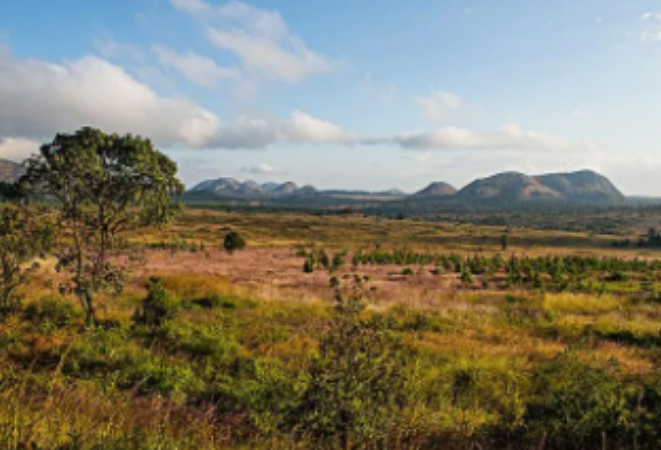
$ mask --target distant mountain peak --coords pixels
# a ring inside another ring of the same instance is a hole
[[[412,195],[415,198],[437,198],[454,196],[457,192],[457,189],[453,186],[445,182],[433,182],[422,190]]]

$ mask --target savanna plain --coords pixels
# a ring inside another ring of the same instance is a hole
[[[131,278],[120,293],[102,295],[97,302],[94,323],[87,321],[76,299],[60,289],[62,276],[52,256],[32,260],[28,280],[17,289],[22,303],[4,312],[0,322],[0,447],[8,449],[171,449],[304,448],[573,449],[659,448],[661,444],[661,379],[658,371],[661,339],[661,260],[656,249],[619,243],[649,232],[646,227],[623,229],[618,236],[582,231],[542,230],[441,221],[399,220],[351,214],[330,215],[278,212],[237,212],[189,208],[171,224],[130,234],[114,262],[130,269]],[[237,246],[226,245],[229,234],[241,240]]]

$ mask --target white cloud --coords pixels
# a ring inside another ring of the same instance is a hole
[[[647,12],[642,15],[642,20],[661,20],[661,12]]]
[[[279,143],[300,144],[308,143],[319,144],[350,144],[360,141],[357,135],[343,130],[336,124],[318,119],[299,111],[294,111],[290,119],[286,120],[270,121],[243,116],[232,126],[222,127],[210,146],[215,148],[236,149],[262,149]]]
[[[219,66],[213,59],[190,52],[184,54],[180,54],[173,50],[162,46],[155,46],[154,50],[158,57],[161,65],[175,69],[190,81],[197,85],[204,87],[211,88],[217,87],[224,80],[239,78],[240,72],[235,68],[228,68]]]
[[[313,75],[330,71],[333,65],[327,58],[309,49],[303,41],[289,30],[287,25],[278,12],[260,9],[237,1],[233,1],[221,6],[213,6],[199,0],[169,0],[174,7],[191,15],[208,25],[208,36],[210,41],[220,49],[233,53],[241,60],[247,72],[293,84],[300,82]]]
[[[0,136],[16,138],[37,139],[51,138],[56,132],[72,132],[84,125],[98,127],[110,132],[129,132],[148,136],[161,145],[181,144],[193,147],[203,146],[212,139],[219,127],[219,120],[213,113],[185,99],[162,97],[147,86],[138,82],[120,67],[99,58],[90,56],[74,61],[57,64],[39,60],[18,59],[11,56],[9,52],[0,50]]]
[[[302,112],[294,110],[291,120],[286,123],[282,130],[286,141],[302,143],[306,142],[327,143],[349,143],[356,140],[357,136],[351,133],[344,132],[340,127],[330,122],[320,120]]]
[[[265,163],[261,163],[256,165],[241,168],[241,172],[258,175],[263,174],[269,174],[273,175],[278,174],[283,174],[286,172],[282,169]]]
[[[424,118],[429,121],[435,123],[443,123],[449,118],[455,116],[465,108],[465,104],[462,98],[453,93],[439,90],[432,90],[429,96],[415,98]]]
[[[40,143],[29,139],[15,138],[0,138],[0,158],[19,161],[27,158],[37,153],[40,147]]]
[[[526,131],[516,124],[506,124],[494,131],[477,131],[454,127],[446,127],[430,132],[416,133],[395,137],[394,141],[405,149],[424,150],[454,149],[483,150],[531,150],[554,151],[568,151],[574,149],[592,149],[591,145],[573,143],[556,136],[532,131]]]
[[[642,43],[657,43],[661,42],[661,12],[648,12],[643,14],[641,18],[646,24],[646,28],[642,30],[640,36]],[[651,21],[651,25],[647,26]]]

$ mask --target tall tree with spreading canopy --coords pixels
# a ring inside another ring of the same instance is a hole
[[[111,263],[111,259],[123,246],[125,232],[139,228],[165,224],[175,216],[180,207],[173,199],[183,192],[183,185],[177,178],[177,165],[154,147],[150,140],[131,135],[107,134],[100,130],[85,127],[73,134],[58,134],[52,142],[42,146],[38,155],[27,161],[25,173],[19,181],[32,195],[39,195],[54,201],[57,205],[60,222],[67,235],[66,243],[58,253],[58,269],[71,273],[70,286],[61,286],[63,290],[74,293],[78,298],[90,324],[95,321],[95,301],[101,292],[120,292],[126,280],[126,268]]]

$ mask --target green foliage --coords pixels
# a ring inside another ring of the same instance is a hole
[[[362,322],[360,315],[364,308],[361,283],[356,277],[354,281],[356,292],[353,297],[346,299],[338,293],[335,318],[330,330],[320,343],[319,354],[310,364],[310,380],[301,402],[295,410],[295,421],[303,433],[320,442],[332,442],[340,444],[343,449],[352,446],[374,445],[387,439],[389,428],[406,401],[407,378],[404,371],[405,363],[398,341],[380,325]]]
[[[472,274],[470,270],[465,268],[461,273],[460,279],[462,283],[466,286],[471,286],[473,283],[474,279]]]
[[[20,308],[21,298],[16,292],[19,287],[27,281],[27,276],[37,266],[28,264],[36,257],[51,249],[55,238],[55,230],[53,225],[47,217],[34,211],[12,207],[0,207],[0,317],[8,314],[17,312]]]
[[[101,292],[120,292],[126,280],[125,268],[111,265],[111,258],[123,245],[120,236],[128,230],[163,224],[171,220],[179,209],[172,201],[172,197],[183,193],[183,186],[176,177],[177,165],[155,148],[150,141],[137,136],[109,134],[90,128],[83,128],[72,135],[57,134],[52,142],[42,146],[39,154],[26,162],[26,173],[20,179],[21,186],[29,192],[55,201],[59,212],[58,220],[72,234],[66,245],[58,252],[59,269],[70,273],[73,286],[71,290],[78,298],[89,322],[95,321],[95,297]]]
[[[229,232],[225,237],[223,243],[223,247],[225,251],[231,254],[236,251],[244,250],[247,244],[245,240],[239,233],[235,232]]]
[[[307,274],[310,274],[314,272],[316,267],[315,268],[315,263],[313,259],[309,256],[305,259],[303,267],[303,272]]]
[[[541,432],[548,433],[551,441],[562,447],[589,448],[591,443],[603,441],[603,436],[610,436],[612,440],[627,433],[627,424],[630,413],[625,385],[620,378],[618,366],[614,362],[609,366],[593,364],[583,361],[573,352],[566,352],[537,368],[534,376],[535,394],[528,408],[528,420],[533,428]]]
[[[141,309],[136,313],[135,320],[137,323],[149,326],[159,327],[163,325],[174,318],[179,310],[179,303],[174,296],[167,291],[159,278],[153,277],[148,281],[146,286],[148,293],[147,297],[143,300]]]
[[[29,320],[38,322],[47,328],[51,327],[56,329],[66,327],[73,324],[81,319],[81,313],[77,310],[73,304],[61,298],[53,296],[47,296],[39,299],[29,305],[25,311],[25,317]]]

